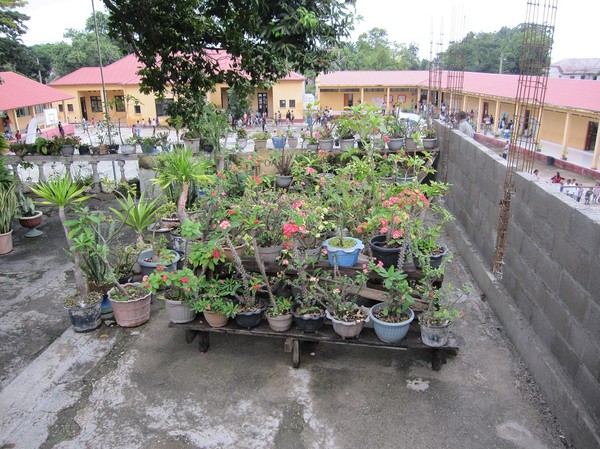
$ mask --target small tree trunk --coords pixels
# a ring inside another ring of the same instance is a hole
[[[186,207],[189,191],[189,184],[186,182],[182,182],[182,191],[180,196],[178,200],[177,209],[178,216],[181,226],[184,222],[187,218]]]
[[[71,254],[73,255],[74,268],[73,266],[74,277],[77,293],[80,298],[86,297],[88,293],[88,288],[83,274],[80,267],[81,266],[81,262],[79,254],[75,251]],[[63,227],[68,246],[71,248],[73,244],[69,237],[69,230],[66,224],[66,220],[65,211],[64,207],[59,207],[59,218]]]

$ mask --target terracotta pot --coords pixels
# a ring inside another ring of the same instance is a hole
[[[226,259],[230,261],[234,261],[233,253],[229,247],[223,245],[222,249]],[[235,251],[240,258],[244,253],[245,245],[242,244],[234,247]]]
[[[212,327],[224,327],[228,322],[229,318],[223,314],[204,311],[203,314],[205,321]]]
[[[13,250],[12,235],[12,231],[11,229],[8,233],[0,234],[0,255],[6,254],[12,251]]]
[[[258,140],[254,140],[254,146],[255,150],[260,149],[265,149],[267,144],[267,140],[257,139]]]
[[[123,301],[116,301],[111,298],[111,294],[116,288],[112,288],[108,293],[112,306],[115,320],[120,327],[135,327],[145,323],[149,320],[150,316],[151,297],[151,293],[149,292],[143,297],[131,300]],[[133,285],[139,286],[141,283],[135,283],[131,284],[124,284],[124,286]]]

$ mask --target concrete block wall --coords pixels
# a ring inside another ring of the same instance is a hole
[[[520,173],[515,174],[515,192],[512,198],[502,280],[495,282],[491,270],[495,249],[499,210],[506,167],[503,159],[477,142],[456,131],[445,133],[440,130],[438,134],[442,140],[446,137],[450,140],[447,179],[452,186],[447,199],[447,206],[456,218],[452,235],[459,250],[478,252],[475,258],[462,253],[482,289],[522,355],[568,435],[579,447],[600,447],[600,210],[587,207],[559,193],[555,186],[534,180],[530,174]]]
[[[472,139],[467,138],[461,133],[449,132],[450,148],[447,180],[452,186],[447,199],[448,207],[472,239],[485,261],[491,266],[494,257],[499,209],[505,173],[505,166],[499,162],[500,158],[492,151]]]
[[[587,207],[558,192],[555,186],[535,181],[529,174],[516,174],[515,179],[515,192],[511,204],[511,215],[503,275],[503,282],[536,333],[580,391],[583,399],[600,423],[600,214],[596,208]]]

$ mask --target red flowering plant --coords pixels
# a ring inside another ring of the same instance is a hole
[[[303,194],[299,194],[289,198],[291,201],[291,207],[288,220],[283,226],[283,233],[286,239],[295,239],[301,252],[312,249],[319,248],[333,228],[333,223],[328,219],[329,215],[329,209],[321,204],[320,197]]]
[[[420,188],[403,188],[396,192],[395,189],[381,190],[381,202],[375,206],[366,222],[359,226],[360,230],[368,230],[374,233],[385,235],[385,246],[389,248],[397,248],[408,241],[402,238],[407,234],[410,235],[412,228],[415,223],[430,206],[430,201]]]
[[[165,291],[165,298],[178,301],[189,301],[195,298],[198,293],[200,284],[198,279],[190,268],[185,268],[171,272],[167,272],[163,266],[158,265],[155,271],[142,279],[142,285],[153,293],[160,291]]]
[[[202,275],[199,279],[200,288],[197,298],[189,304],[192,310],[198,313],[203,312],[211,312],[225,315],[229,318],[233,318],[240,308],[233,300],[237,294],[241,291],[241,284],[239,280],[233,277],[222,278],[216,277],[209,279]]]

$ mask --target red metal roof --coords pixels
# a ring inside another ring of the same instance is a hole
[[[142,65],[134,54],[131,54],[105,67],[103,71],[105,84],[130,85],[139,85],[142,79],[138,73]],[[89,85],[101,85],[101,77],[99,67],[83,67],[75,71],[53,81],[49,84],[56,86]],[[216,61],[221,70],[230,70],[232,67],[232,58],[227,52],[216,50],[208,50],[206,53],[207,57]],[[291,72],[282,80],[286,81],[293,80],[298,80],[302,81],[307,79],[295,72]]]
[[[37,82],[31,79],[13,72],[0,72],[0,78],[4,81],[0,86],[0,110],[7,110],[55,102],[75,98],[72,96],[64,93],[46,85]]]
[[[429,83],[429,75],[427,71],[341,71],[327,74],[320,74],[318,81],[319,88],[336,87],[376,87],[415,86],[427,88]],[[600,113],[600,81],[556,78],[549,78],[547,86],[545,101],[546,106],[553,106],[586,110]],[[519,75],[512,75],[469,72],[464,72],[463,89],[464,93],[507,98],[507,101],[513,101],[517,93]],[[442,73],[442,87],[446,87],[447,79],[447,72]]]
[[[106,84],[130,85],[128,84],[136,85],[140,83],[140,77],[137,73],[142,66],[135,55],[131,54],[103,68],[104,80]],[[49,83],[54,86],[75,85],[101,85],[101,75],[99,67],[83,67],[75,71]]]

